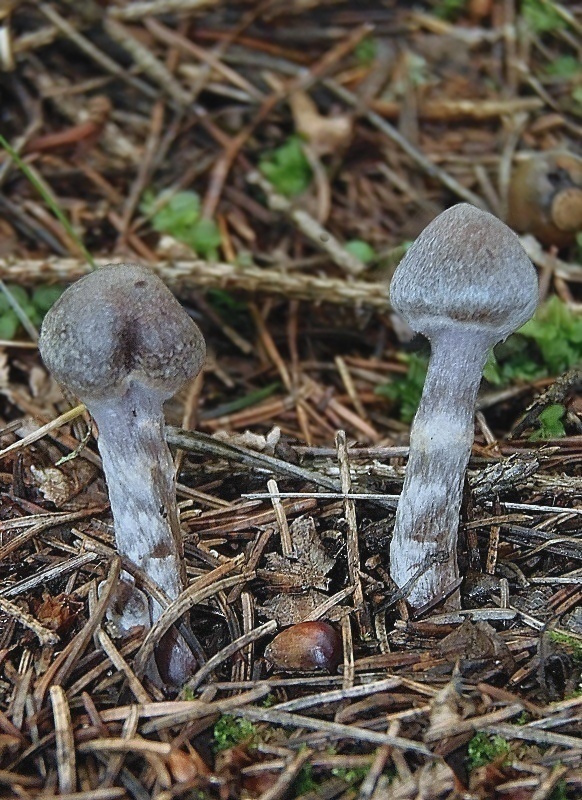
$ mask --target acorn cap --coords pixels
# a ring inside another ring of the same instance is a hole
[[[537,274],[516,235],[496,217],[468,204],[458,204],[442,213],[426,227],[409,249],[397,268],[390,284],[390,298],[393,306],[415,330],[431,337],[444,328],[479,329],[489,333],[492,341],[500,341],[527,321],[533,315],[538,299]]]
[[[123,395],[130,383],[137,382],[158,393],[162,401],[170,397],[189,379],[197,375],[205,360],[205,343],[201,332],[166,286],[151,270],[136,264],[107,265],[82,278],[65,291],[45,316],[40,333],[39,348],[44,362],[58,382],[81,398],[97,398]]]

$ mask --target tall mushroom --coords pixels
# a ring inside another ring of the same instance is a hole
[[[527,321],[534,313],[538,298],[536,272],[514,233],[496,217],[467,204],[459,204],[442,213],[421,233],[397,268],[390,286],[391,302],[413,329],[425,335],[431,343],[431,355],[421,401],[412,425],[409,456],[402,493],[398,504],[394,531],[390,549],[390,573],[397,586],[404,587],[409,581],[407,601],[416,609],[450,590],[458,577],[457,537],[464,476],[474,436],[474,409],[483,369],[490,349]],[[448,609],[459,606],[459,592],[453,592],[447,602]]]
[[[99,432],[98,445],[108,486],[118,552],[143,570],[173,601],[185,587],[181,537],[176,503],[174,466],[164,435],[163,405],[186,381],[199,373],[205,358],[205,343],[201,332],[164,284],[153,272],[139,265],[108,265],[84,277],[67,289],[46,315],[41,330],[39,345],[44,362],[56,379],[85,403],[97,424]],[[150,599],[145,621],[140,611],[139,593],[131,587],[131,578],[126,574],[124,591],[118,593],[117,625],[125,631],[138,622],[152,623],[162,613],[159,604]],[[187,656],[183,643],[170,658],[169,674],[179,681]]]

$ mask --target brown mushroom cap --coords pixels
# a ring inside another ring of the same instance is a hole
[[[551,213],[552,219],[556,227],[561,231],[575,233],[582,230],[582,187],[568,187],[557,193],[553,199],[551,206]]]
[[[86,397],[95,398],[123,394],[130,383],[137,382],[158,392],[162,400],[171,397],[189,379],[198,374],[205,360],[205,343],[201,332],[166,286],[151,270],[136,264],[107,265],[82,278],[66,290],[46,315],[41,330],[39,346],[45,364],[58,381],[82,399]]]
[[[479,328],[491,334],[495,342],[504,339],[532,316],[537,303],[537,278],[535,270],[515,234],[495,216],[467,204],[458,204],[439,215],[417,238],[396,270],[390,286],[391,302],[413,329],[431,337],[444,327]]]
[[[548,151],[534,154],[519,160],[513,170],[509,186],[508,199],[508,224],[515,230],[521,233],[532,233],[543,245],[563,247],[573,244],[576,232],[582,230],[582,158],[565,151]]]

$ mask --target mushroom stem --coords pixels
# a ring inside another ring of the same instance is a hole
[[[443,595],[459,575],[457,560],[457,533],[464,478],[474,436],[474,412],[476,397],[488,351],[496,339],[481,330],[468,330],[440,331],[431,337],[431,356],[420,404],[411,429],[409,457],[402,493],[399,500],[390,551],[391,576],[400,587],[421,571],[407,598],[412,607],[420,607],[427,599]],[[459,608],[459,591],[454,591],[448,599],[445,608]]]
[[[176,510],[174,469],[171,454],[164,438],[164,420],[161,402],[139,384],[131,383],[125,395],[92,402],[89,407],[99,429],[98,447],[102,457],[114,523],[117,549],[148,575],[174,601],[184,587],[179,523]],[[151,599],[150,617],[155,622],[163,609]],[[124,628],[124,616],[122,612],[120,623]]]

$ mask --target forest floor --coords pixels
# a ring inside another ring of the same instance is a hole
[[[170,0],[65,2],[4,2],[0,11],[2,116],[0,167],[0,484],[0,798],[168,799],[212,798],[572,800],[582,794],[582,408],[578,395],[582,357],[582,4],[531,0],[437,0],[417,3],[326,0]],[[167,404],[168,440],[176,449],[178,496],[189,586],[182,606],[190,616],[198,664],[185,687],[159,687],[142,668],[160,635],[117,638],[106,616],[106,600],[120,570],[105,485],[90,417],[46,374],[35,344],[42,316],[63,287],[101,263],[146,263],[159,273],[203,330],[209,350],[204,374]],[[436,215],[459,201],[489,210],[514,227],[539,273],[542,303],[535,319],[498,349],[481,388],[459,536],[461,611],[443,611],[441,596],[414,614],[390,579],[388,557],[395,503],[402,486],[410,426],[426,370],[428,349],[389,308],[388,281],[407,246]],[[334,647],[329,661],[316,665],[304,620],[331,622],[314,629]],[[266,651],[277,630],[292,631]]]

